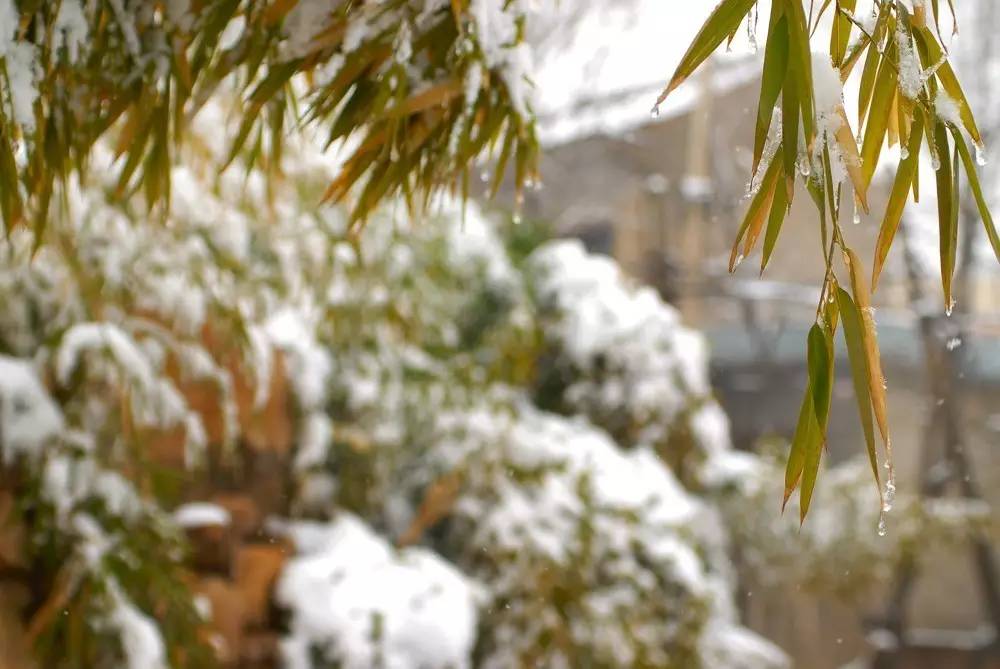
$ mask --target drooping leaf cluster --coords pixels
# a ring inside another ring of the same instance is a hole
[[[281,173],[284,140],[293,126],[305,123],[321,127],[331,145],[336,143],[346,155],[341,172],[326,191],[326,199],[350,204],[354,220],[361,222],[379,201],[399,195],[417,211],[442,189],[467,193],[474,158],[496,149],[499,162],[513,164],[518,187],[533,176],[537,146],[524,69],[523,16],[517,6],[491,0],[456,0],[452,2],[272,0],[261,2],[238,0],[105,0],[83,3],[78,0],[1,0],[0,31],[0,210],[7,228],[28,222],[41,232],[60,185],[73,173],[85,173],[90,152],[98,137],[113,131],[119,163],[118,196],[141,193],[149,207],[170,203],[170,169],[190,121],[221,83],[235,80],[244,92],[241,127],[232,142],[230,160],[241,153],[244,165],[262,164],[273,177]]]
[[[980,185],[976,163],[982,163],[983,139],[941,39],[941,2],[916,0],[909,7],[898,0],[875,0],[871,16],[858,17],[856,0],[826,0],[822,3],[799,0],[773,0],[769,20],[754,141],[751,200],[731,253],[730,272],[753,250],[764,232],[761,272],[765,270],[794,196],[797,176],[818,209],[825,272],[815,324],[808,333],[808,384],[787,463],[784,500],[799,487],[801,519],[807,515],[825,443],[834,371],[834,335],[842,323],[865,441],[883,510],[890,509],[895,488],[885,392],[867,274],[854,251],[846,243],[840,227],[844,199],[853,195],[855,210],[868,211],[868,191],[885,146],[900,145],[900,158],[878,237],[871,274],[871,291],[876,286],[908,201],[919,199],[921,151],[926,148],[933,166],[939,214],[941,277],[946,312],[951,314],[957,246],[960,181],[965,176],[994,251],[1000,260],[1000,241]],[[690,46],[657,104],[688,78],[725,40],[731,40],[743,21],[756,21],[755,0],[723,0],[714,10]],[[843,102],[842,86],[853,78],[859,87],[856,133],[853,129]],[[830,21],[829,53],[813,53],[816,31],[822,20]],[[876,428],[882,440],[888,479],[883,493],[880,480]],[[975,159],[966,136],[975,145]]]

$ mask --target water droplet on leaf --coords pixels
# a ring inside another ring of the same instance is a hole
[[[975,142],[975,158],[977,165],[981,166],[985,166],[988,162],[988,158],[985,146],[980,142]]]

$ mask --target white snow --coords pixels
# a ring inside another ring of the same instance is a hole
[[[205,502],[189,502],[178,507],[173,513],[173,518],[177,525],[183,528],[195,528],[207,526],[229,526],[231,519],[229,511],[216,504]]]
[[[527,119],[532,116],[534,87],[531,78],[533,73],[532,50],[526,43],[518,43],[518,21],[527,15],[527,2],[520,0],[509,2],[505,0],[470,0],[469,9],[475,28],[475,35],[487,68],[499,70],[505,84],[514,109],[522,118]]]
[[[117,629],[123,646],[125,665],[122,669],[167,669],[165,646],[156,623],[133,604],[121,590],[113,580],[108,592],[112,603],[112,610],[108,618],[108,623]]]
[[[604,411],[627,412],[650,424],[639,436],[639,443],[656,443],[664,438],[678,413],[690,399],[709,392],[704,338],[681,325],[676,310],[664,302],[652,288],[633,284],[610,258],[587,253],[579,240],[550,242],[539,248],[528,260],[536,297],[546,319],[546,338],[555,343],[580,374],[565,394],[571,404],[583,412]]]
[[[939,87],[934,103],[935,112],[942,121],[950,124],[959,129],[963,128],[959,105],[957,101],[950,97],[943,87]]]
[[[354,516],[345,513],[326,524],[299,522],[288,528],[302,554],[289,561],[277,586],[276,599],[292,610],[291,633],[282,643],[284,662],[289,669],[311,669],[310,650],[318,650],[325,659],[347,669],[430,667],[468,668],[476,630],[477,587],[453,567],[429,551],[417,548],[397,551]]]
[[[81,49],[86,42],[89,32],[89,26],[81,4],[79,0],[61,0],[58,13],[53,28],[53,35],[54,39],[53,48],[57,50],[65,48],[70,62],[77,62]]]
[[[914,48],[910,36],[899,26],[895,35],[898,51],[899,87],[901,93],[906,97],[912,100],[916,99],[926,81],[926,77]]]
[[[7,47],[5,58],[5,63],[9,85],[7,92],[10,98],[11,110],[14,121],[22,127],[25,132],[29,133],[33,131],[35,127],[34,104],[38,94],[36,83],[36,69],[37,65],[36,49],[32,44],[25,42],[15,42]]]
[[[62,414],[47,392],[30,361],[0,355],[0,462],[6,465],[12,464],[16,458],[24,456],[36,461],[40,454],[40,449],[63,431],[64,423]]]
[[[814,91],[814,104],[818,114],[832,112],[844,104],[844,93],[839,70],[833,65],[828,54],[821,52],[813,52],[812,57],[812,67]]]

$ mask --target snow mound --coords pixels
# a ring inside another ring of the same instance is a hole
[[[477,588],[451,565],[424,548],[397,551],[352,514],[342,514],[329,523],[294,522],[287,528],[302,554],[290,561],[284,570],[277,589],[277,600],[292,611],[291,632],[283,642],[284,665],[290,669],[310,669],[315,653],[345,669],[427,667],[460,669],[469,665],[476,632]]]

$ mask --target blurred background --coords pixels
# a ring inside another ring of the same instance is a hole
[[[724,53],[718,53],[654,115],[649,105],[714,2],[677,3],[641,1],[611,3],[578,14],[564,4],[562,19],[575,27],[565,32],[542,28],[540,77],[543,189],[527,195],[525,213],[551,222],[558,234],[580,239],[589,250],[614,257],[631,276],[654,287],[710,340],[712,385],[730,420],[735,448],[754,451],[773,438],[791,439],[807,378],[805,344],[823,274],[816,210],[804,195],[795,202],[767,271],[758,277],[759,251],[729,275],[729,250],[745,211],[766,21],[756,30],[744,25]],[[909,207],[875,299],[900,484],[932,506],[948,499],[995,514],[1000,468],[996,447],[1000,425],[1000,274],[969,192],[963,194],[959,292],[953,312],[945,314],[939,283],[937,212],[933,187],[924,182],[919,205]],[[945,667],[998,666],[996,626],[1000,619],[994,536],[988,534],[947,546],[922,541],[871,586],[846,597],[852,578],[849,567],[821,589],[805,580],[775,588],[749,577],[739,599],[747,624],[788,650],[797,666],[834,667],[857,661],[857,666]],[[953,35],[950,14],[942,26],[949,52],[988,142],[997,136],[1000,66],[994,34],[1000,14],[994,3],[956,3],[958,28]],[[864,446],[848,367],[841,365],[835,382],[827,465],[834,468],[857,455]],[[871,213],[845,226],[847,241],[870,263],[899,152],[898,147],[886,154],[870,192]],[[1000,200],[996,163],[987,162],[981,172],[991,202]],[[820,513],[808,522],[820,534],[829,520]],[[848,111],[856,106],[856,87],[844,89]],[[849,545],[828,545],[830,553],[852,550]],[[895,647],[897,635],[904,636],[906,649]],[[766,17],[770,3],[760,3],[760,16]],[[858,17],[872,4],[858,3]]]

